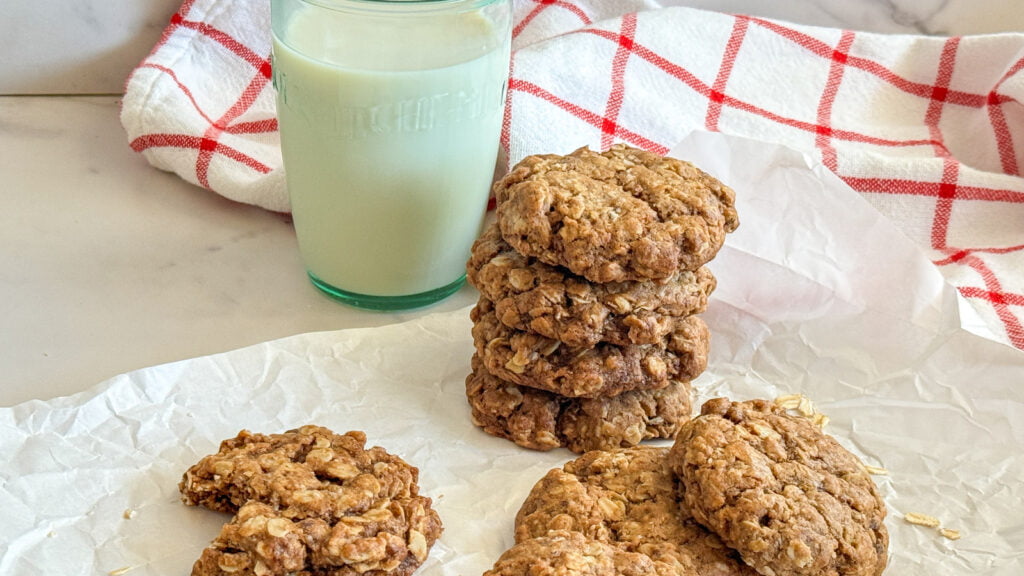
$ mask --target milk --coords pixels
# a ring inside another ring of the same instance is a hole
[[[301,256],[315,283],[346,292],[383,297],[412,295],[449,287],[452,292],[462,281],[471,245],[481,229],[498,148],[509,56],[508,34],[479,12],[445,15],[428,13],[397,19],[370,14],[360,16],[301,6],[279,27],[275,21],[273,62],[283,157]]]

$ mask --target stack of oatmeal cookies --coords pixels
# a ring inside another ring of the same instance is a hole
[[[635,445],[648,438],[672,438],[691,413],[691,381],[706,369],[709,340],[708,328],[700,317],[717,282],[705,265],[718,253],[727,234],[739,226],[731,189],[689,163],[618,144],[602,154],[583,148],[568,155],[539,155],[526,158],[494,186],[498,218],[477,240],[467,267],[467,279],[482,295],[472,314],[475,351],[466,389],[474,423],[489,433],[538,451],[564,446],[575,452]]]

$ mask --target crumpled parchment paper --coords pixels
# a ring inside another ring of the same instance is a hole
[[[915,247],[833,174],[800,154],[777,146],[714,134],[694,133],[672,152],[692,161],[736,188],[742,224],[712,265],[720,283],[705,317],[713,332],[709,370],[695,382],[699,401],[719,395],[742,399],[803,392],[832,420],[826,429],[869,464],[889,469],[889,475],[875,477],[888,504],[892,558],[887,575],[1021,574],[1024,559],[1024,353],[962,329],[957,295]],[[186,468],[242,429],[274,433],[312,422],[338,430],[364,429],[369,439],[421,468],[421,491],[434,499],[446,530],[420,575],[479,576],[512,542],[512,520],[527,491],[548,470],[576,456],[566,450],[536,453],[484,434],[471,424],[464,389],[472,346],[468,310],[381,328],[307,334],[121,375],[76,396],[0,409],[0,575],[128,574],[132,576],[185,574],[228,516],[180,504],[176,485]],[[928,513],[963,535],[956,542],[902,520],[906,512]]]

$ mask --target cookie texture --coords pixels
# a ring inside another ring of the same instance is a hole
[[[491,569],[484,572],[484,576],[682,576],[672,570],[670,566],[656,563],[644,555],[628,552],[612,545],[587,538],[579,532],[555,531],[544,536],[523,541],[504,552]]]
[[[524,542],[555,531],[578,532],[588,538],[648,557],[658,565],[670,566],[673,574],[721,576],[738,575],[752,576],[757,573],[739,559],[739,555],[726,547],[718,537],[696,522],[680,504],[681,488],[669,465],[667,447],[639,446],[624,449],[590,451],[560,468],[552,469],[533,487],[515,518],[515,537],[517,542]]]
[[[706,324],[697,316],[687,316],[675,320],[673,331],[658,344],[618,346],[602,343],[590,348],[573,347],[535,333],[512,329],[499,321],[492,302],[482,297],[471,311],[472,331],[476,351],[488,372],[505,381],[570,397],[588,397],[611,396],[632,390],[647,390],[663,388],[671,381],[691,381],[706,369],[710,335]]]
[[[494,223],[486,229],[475,243],[467,267],[467,279],[484,297],[493,302],[498,319],[505,325],[518,330],[530,331],[572,346],[591,347],[602,341],[618,345],[659,343],[673,330],[674,318],[704,312],[717,280],[705,266],[693,271],[680,271],[665,279],[596,284],[563,268],[550,265],[518,253],[502,238],[498,225]]]
[[[669,455],[671,466],[684,485],[684,503],[696,519],[718,535],[761,573],[779,576],[817,575],[832,576],[874,576],[882,573],[887,563],[888,536],[884,523],[886,508],[871,478],[858,459],[807,419],[790,415],[768,400],[737,402],[718,397],[703,404],[700,416],[683,426]]]
[[[418,469],[379,447],[365,448],[365,434],[355,431],[340,435],[318,426],[306,426],[280,434],[256,434],[245,431],[221,443],[218,453],[206,456],[186,471],[179,486],[184,503],[236,515],[193,566],[193,574],[257,574],[261,576],[300,573],[343,575],[371,573],[407,576],[423,562],[443,528],[430,499],[418,494]]]
[[[275,575],[311,575],[354,576],[362,574],[382,575],[410,575],[426,559],[431,543],[426,537],[434,528],[428,515],[420,514],[412,516],[412,523],[402,516],[404,509],[400,506],[385,506],[334,522],[320,517],[294,518],[284,515],[281,510],[259,502],[251,501],[242,506],[232,521],[225,525],[193,566],[192,576],[235,574],[260,576]]]
[[[724,243],[725,235],[739,227],[734,191],[690,163],[619,144],[600,154],[583,147],[567,155],[538,155],[525,158],[493,186],[502,236],[517,252],[566,269],[599,283],[668,277],[681,270],[695,270],[713,258]]]
[[[673,438],[683,423],[689,419],[692,408],[690,383],[674,381],[663,389],[625,392],[617,396],[597,398],[571,398],[502,381],[488,373],[478,357],[474,354],[471,373],[466,379],[466,392],[474,424],[491,435],[508,439],[521,446],[536,450],[549,450],[563,446],[574,452],[634,446],[647,439]]]

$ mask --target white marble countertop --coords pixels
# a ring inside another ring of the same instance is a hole
[[[0,169],[5,181],[0,192],[0,282],[0,406],[74,393],[119,373],[151,365],[228,350],[297,333],[400,322],[423,312],[452,310],[473,304],[475,296],[469,288],[428,309],[391,314],[360,311],[337,303],[315,289],[305,277],[289,217],[232,202],[155,169],[129,148],[118,119],[119,98],[115,96],[81,97],[0,97]]]
[[[96,85],[66,76],[60,81],[40,77],[24,59],[49,67],[52,54],[12,48],[11,34],[0,36],[0,104],[0,203],[0,387],[0,406],[76,393],[117,374],[151,365],[220,352],[297,333],[393,323],[430,312],[462,309],[475,301],[475,292],[467,287],[444,302],[424,310],[395,314],[364,312],[340,305],[317,291],[305,278],[288,217],[232,202],[155,169],[130,150],[118,119],[120,86],[129,66],[142,58],[160,32],[151,10],[141,15],[127,12],[148,23],[114,61],[91,60],[106,70]],[[699,0],[686,3],[701,8],[748,13],[814,24],[884,32],[963,34],[1024,30],[1024,14],[1016,0],[838,1],[791,0],[768,3],[749,0]],[[48,3],[29,3],[12,8],[22,16],[3,20],[0,31],[25,20]],[[50,30],[52,36],[72,39],[78,36]],[[78,25],[88,26],[89,18],[80,14]],[[168,17],[177,3],[166,2]],[[65,50],[59,41],[50,50]],[[74,17],[62,25],[76,26]]]

